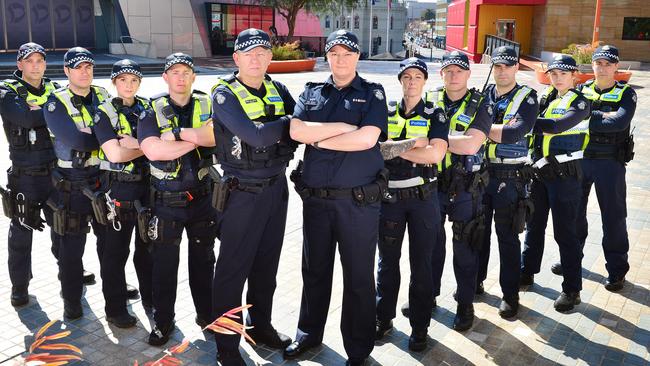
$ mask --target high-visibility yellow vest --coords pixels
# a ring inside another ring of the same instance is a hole
[[[45,88],[44,93],[40,96],[32,94],[27,87],[26,87],[19,81],[15,79],[7,79],[2,82],[4,86],[11,89],[18,95],[24,99],[27,103],[41,106],[46,103],[49,96],[56,88],[54,84],[48,79],[43,78],[43,84]]]
[[[286,114],[284,108],[284,103],[278,91],[270,80],[264,79],[263,84],[266,90],[266,94],[262,100],[249,92],[247,88],[238,81],[234,76],[228,78],[222,79],[212,88],[212,92],[219,85],[224,85],[230,89],[237,98],[248,117],[252,120],[257,120],[266,117],[273,117],[266,114],[265,105],[273,106],[274,111],[273,115],[282,116]]]
[[[532,136],[530,132],[521,139],[514,143],[507,144],[494,142],[488,139],[485,144],[486,146],[486,156],[494,163],[525,163],[532,152],[531,140]],[[526,86],[521,86],[516,92],[508,104],[502,119],[492,123],[496,124],[507,124],[516,114],[521,105],[531,93],[532,89]]]
[[[578,141],[579,146],[575,151],[580,151],[585,149],[589,140],[589,120],[585,119],[573,127],[558,134],[543,134],[541,144],[541,151],[543,158],[551,155],[550,150],[555,146],[569,146],[567,145],[577,146],[575,142],[577,138],[583,142]],[[561,97],[557,98],[550,102],[542,116],[544,118],[559,118],[563,117],[573,101],[580,95],[573,90],[569,90]],[[543,94],[542,98],[550,95],[554,88],[549,86]]]

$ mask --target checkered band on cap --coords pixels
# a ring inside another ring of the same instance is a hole
[[[65,64],[68,67],[72,68],[76,68],[80,63],[87,62],[92,64],[92,65],[96,64],[93,58],[87,55],[82,54],[74,57],[66,61]]]
[[[255,47],[260,46],[262,46],[266,48],[272,48],[271,43],[267,40],[264,39],[260,37],[261,38],[256,38],[250,39],[241,43],[235,43],[234,50],[236,51],[240,50],[244,50]]]
[[[328,52],[332,48],[337,45],[344,45],[357,52],[361,52],[360,51],[358,43],[354,42],[350,40],[346,37],[338,37],[333,40],[327,43],[325,47],[325,51]]]
[[[32,54],[33,53],[39,53],[45,57],[46,55],[44,48],[39,45],[33,44],[35,45],[30,45],[26,47],[21,47],[18,52],[17,56],[17,60],[19,61],[24,58]]]
[[[404,71],[409,68],[417,68],[422,71],[426,74],[428,73],[428,70],[424,67],[421,65],[417,63],[413,63],[402,66],[401,69],[400,67],[399,74],[400,74]]]
[[[562,63],[551,63],[547,65],[547,70],[559,69],[569,71],[574,71],[578,70],[578,66]]]
[[[503,61],[501,60],[509,61],[517,63],[518,62],[518,58],[513,56],[503,55],[497,55],[492,58],[492,62]]]
[[[187,58],[178,57],[174,57],[166,62],[164,69],[164,71],[166,71],[173,66],[177,64],[184,64],[188,66],[193,70],[194,70],[194,65],[192,61],[185,59]]]
[[[617,61],[619,60],[619,56],[611,53],[609,52],[597,52],[593,54],[592,59],[593,60],[595,60],[599,58],[604,58],[613,59]]]
[[[443,61],[441,66],[441,70],[442,69],[450,65],[456,65],[460,66],[465,69],[468,70],[470,69],[469,63],[468,63],[463,60],[459,58],[450,58]]]
[[[129,73],[141,78],[143,77],[143,74],[138,70],[129,67],[127,68],[122,68],[118,71],[111,73],[111,74],[110,78],[113,79],[122,74]]]

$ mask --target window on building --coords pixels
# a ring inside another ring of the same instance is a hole
[[[496,28],[497,36],[501,38],[507,39],[513,41],[515,40],[515,20],[511,19],[500,19],[496,21]]]
[[[375,16],[373,16],[372,23],[372,29],[378,29],[378,18],[375,14]]]
[[[345,28],[348,29],[350,29],[350,23],[349,19],[346,19],[346,24]]]
[[[336,29],[340,29],[340,23],[338,19],[336,21]]]
[[[393,27],[393,16],[391,16],[390,19],[390,28],[392,31]]]
[[[331,28],[331,20],[329,15],[326,15],[325,20],[325,28],[327,29]]]
[[[629,17],[625,17],[624,20],[622,38],[624,40],[650,40],[650,18]]]
[[[354,29],[359,29],[360,25],[360,19],[358,15],[355,15],[354,18]]]

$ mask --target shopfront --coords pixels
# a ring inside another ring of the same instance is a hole
[[[235,40],[240,31],[250,28],[254,28],[261,29],[272,34],[271,30],[274,25],[274,11],[272,7],[233,4],[213,3],[206,3],[207,19],[210,32],[210,37],[211,51],[213,55],[227,55],[232,54]]]

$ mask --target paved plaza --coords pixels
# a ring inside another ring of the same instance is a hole
[[[521,306],[517,320],[502,320],[497,313],[500,295],[497,245],[493,245],[488,276],[484,283],[486,292],[475,299],[476,321],[468,332],[461,333],[451,330],[456,304],[452,297],[455,287],[451,256],[451,240],[449,235],[441,295],[429,329],[429,347],[422,353],[410,352],[407,347],[410,328],[408,320],[399,313],[394,323],[395,329],[375,347],[370,360],[373,365],[595,365],[650,365],[650,171],[650,124],[645,124],[650,114],[650,71],[634,71],[631,83],[638,94],[639,103],[634,120],[635,125],[636,159],[629,164],[627,173],[628,225],[630,241],[630,270],[625,288],[618,293],[610,293],[602,287],[606,277],[605,263],[600,243],[602,236],[601,219],[594,192],[588,208],[589,232],[584,254],[582,304],[568,314],[557,313],[552,304],[561,290],[561,278],[550,273],[550,265],[560,259],[558,249],[553,239],[550,219],[547,234],[547,244],[541,273],[535,277],[535,285],[521,294]],[[124,330],[106,323],[94,235],[88,236],[84,258],[84,267],[97,275],[98,283],[84,287],[84,315],[82,319],[55,323],[54,328],[63,327],[73,332],[64,340],[83,350],[83,360],[74,365],[131,365],[160,357],[163,349],[147,345],[147,339],[153,323],[145,313],[139,300],[130,301],[130,309],[138,318],[137,327]],[[30,285],[30,304],[14,309],[9,300],[11,288],[6,266],[0,271],[0,363],[11,365],[33,341],[33,333],[50,320],[63,319],[63,302],[59,295],[58,268],[51,253],[48,230],[36,232],[33,249],[33,279]],[[296,331],[301,297],[302,209],[298,195],[292,189],[289,201],[289,212],[275,295],[273,322],[278,330],[293,337]],[[284,362],[281,351],[241,344],[247,364],[326,365],[343,365],[346,359],[340,332],[342,285],[341,267],[336,264],[329,315],[323,345],[308,352],[298,361]],[[178,357],[187,365],[214,365],[216,357],[215,343],[210,335],[202,333],[194,321],[195,315],[188,284],[187,257],[187,241],[185,237],[181,246],[181,260],[176,308],[176,329],[169,347],[187,338],[192,341],[190,348]],[[360,72],[363,77],[383,84],[389,98],[399,98],[402,92],[397,79],[398,62],[361,61]],[[328,77],[327,65],[321,61],[313,73],[281,74],[273,77],[286,84],[296,100],[306,81],[320,81]],[[140,95],[150,96],[166,89],[162,77],[145,77]],[[408,300],[408,245],[403,245],[402,282],[398,305]],[[0,264],[7,261],[6,237],[10,221],[3,216],[0,220]],[[482,87],[488,72],[488,65],[474,65],[470,86]],[[217,75],[199,75],[195,87],[208,93],[217,80]],[[439,64],[432,63],[427,88],[440,86]],[[536,83],[533,72],[519,72],[518,81],[541,90],[543,86]],[[2,137],[0,167],[4,173],[9,166],[6,140]],[[129,261],[126,269],[128,283],[137,285],[133,264]],[[96,84],[108,87],[111,80],[99,79]],[[6,176],[3,172],[0,181],[6,185]],[[496,243],[494,229],[491,242]]]

